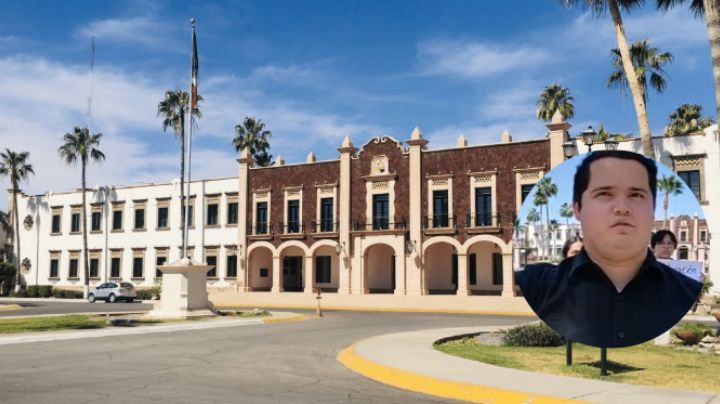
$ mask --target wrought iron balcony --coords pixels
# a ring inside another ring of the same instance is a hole
[[[408,227],[405,218],[396,216],[391,222],[389,217],[374,217],[371,222],[355,219],[353,227],[354,231],[385,231],[404,230]]]

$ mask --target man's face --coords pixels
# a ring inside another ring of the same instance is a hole
[[[607,260],[620,261],[631,259],[646,251],[652,228],[654,213],[652,194],[649,187],[647,170],[637,161],[608,157],[593,162],[590,167],[590,181],[581,198],[582,206],[575,203],[573,205],[575,216],[581,223],[586,250],[590,253],[598,254]]]
[[[672,240],[670,236],[666,235],[660,242],[656,243],[654,248],[654,252],[657,258],[666,259],[671,259],[673,253],[676,247]]]

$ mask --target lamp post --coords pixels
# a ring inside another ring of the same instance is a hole
[[[592,126],[588,126],[588,129],[587,129],[581,133],[581,135],[583,139],[583,143],[587,146],[588,146],[588,152],[589,154],[592,150],[592,145],[594,144],[595,138],[597,134],[593,129]]]
[[[104,223],[105,227],[104,232],[104,258],[103,262],[104,272],[104,282],[108,282],[108,271],[109,261],[108,252],[109,232],[110,228],[109,223],[109,197],[115,190],[115,186],[100,186],[96,188],[103,196],[103,203]]]
[[[616,135],[611,135],[606,139],[605,143],[604,141],[606,150],[617,150],[618,146],[618,141]]]
[[[563,149],[563,153],[566,160],[571,158],[577,155],[578,153],[576,142],[573,140],[569,140],[562,144]]]

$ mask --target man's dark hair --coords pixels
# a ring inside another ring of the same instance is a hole
[[[563,258],[567,258],[567,254],[570,248],[573,244],[577,242],[581,242],[582,244],[583,240],[582,237],[578,236],[575,237],[567,239],[562,248],[562,256]]]
[[[581,199],[590,182],[590,167],[592,163],[603,158],[616,158],[636,161],[643,165],[647,171],[649,187],[652,194],[653,203],[653,207],[655,206],[657,191],[657,167],[654,160],[633,152],[620,150],[603,150],[601,151],[593,151],[584,159],[578,167],[574,177],[573,194],[573,202],[578,203],[578,207],[582,207]]]
[[[663,229],[654,233],[651,237],[651,248],[655,248],[656,245],[664,240],[666,236],[669,236],[671,240],[676,248],[678,244],[676,237],[672,231]]]

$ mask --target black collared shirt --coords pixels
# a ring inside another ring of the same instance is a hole
[[[552,328],[571,340],[598,347],[623,347],[637,344],[653,339],[676,324],[688,311],[699,295],[702,284],[657,261],[650,249],[637,275],[619,292],[601,269],[589,257],[584,249],[576,257],[567,259],[556,265],[545,263],[531,265],[516,273],[516,280],[530,306],[540,318]]]

